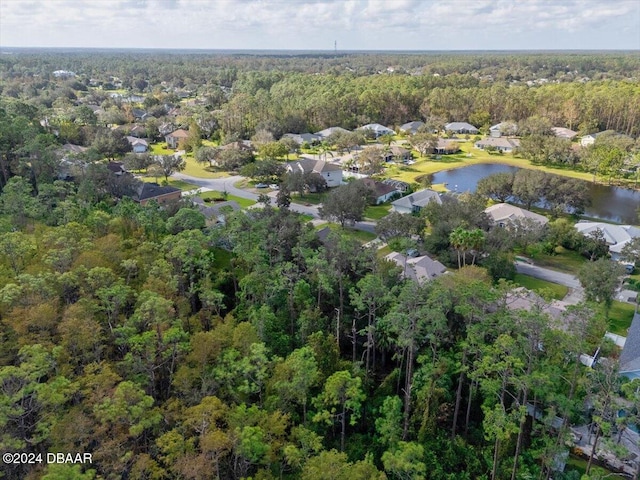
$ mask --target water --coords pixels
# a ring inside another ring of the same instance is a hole
[[[638,224],[637,210],[640,205],[640,192],[628,189],[597,184],[583,181],[585,188],[589,191],[592,205],[585,209],[584,216],[625,224]],[[458,192],[475,191],[478,181],[485,177],[496,173],[517,172],[520,168],[501,164],[478,164],[456,169],[439,172],[430,176],[431,183],[446,183],[449,190]]]

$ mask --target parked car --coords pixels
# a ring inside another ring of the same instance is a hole
[[[255,185],[255,188],[262,189],[267,188],[270,186],[267,184],[263,183],[259,183]]]
[[[419,256],[420,255],[418,250],[414,249],[410,249],[406,251],[408,257],[410,257],[414,258]]]

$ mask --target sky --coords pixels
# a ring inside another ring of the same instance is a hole
[[[333,50],[336,41],[338,51],[363,50],[600,50],[608,49],[640,50],[640,0],[0,0],[0,47],[63,47],[197,49]]]

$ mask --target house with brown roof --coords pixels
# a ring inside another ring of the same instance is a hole
[[[321,176],[325,181],[328,187],[335,187],[342,184],[342,170],[340,166],[321,160],[317,160],[303,157],[296,161],[287,163],[286,169],[290,172],[315,173]]]
[[[363,178],[362,181],[368,188],[374,192],[373,195],[375,205],[381,204],[387,201],[396,196],[398,196],[402,193],[392,185],[388,184],[368,178]]]
[[[180,142],[188,138],[189,134],[185,129],[179,129],[165,136],[165,138],[168,148],[177,149]]]
[[[552,127],[551,129],[554,134],[556,137],[569,139],[571,140],[577,136],[577,132],[574,131],[568,128],[560,127]]]
[[[181,197],[181,190],[177,188],[169,186],[161,186],[155,183],[142,182],[133,197],[133,200],[143,206],[150,202],[155,200],[160,205],[179,200]]]

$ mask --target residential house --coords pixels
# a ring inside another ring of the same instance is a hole
[[[332,164],[322,160],[317,160],[303,157],[296,161],[287,163],[287,171],[292,172],[315,173],[324,178],[327,185],[327,187],[335,187],[342,184],[342,168],[338,165]]]
[[[224,145],[219,148],[223,149],[236,149],[251,152],[255,150],[250,140],[240,140],[238,141],[229,143]]]
[[[575,228],[584,235],[588,235],[598,230],[601,231],[609,248],[612,260],[620,261],[620,254],[625,245],[633,239],[640,236],[640,228],[628,225],[616,225],[599,222],[581,221],[575,224]]]
[[[498,138],[504,135],[507,136],[514,136],[517,132],[517,125],[512,122],[502,122],[497,124],[490,127],[489,132],[491,137]]]
[[[321,140],[325,139],[331,135],[335,133],[350,133],[350,131],[345,129],[341,127],[330,127],[320,131],[316,132],[315,135],[318,135],[321,139]]]
[[[124,168],[124,164],[120,162],[108,162],[107,165],[107,169],[115,175],[117,176],[121,176],[128,173],[126,169]]]
[[[173,201],[178,201],[181,197],[181,190],[177,188],[169,186],[161,186],[155,183],[142,182],[139,186],[136,193],[133,197],[134,200],[143,206],[154,200],[160,205]]]
[[[604,133],[605,133],[605,131],[601,131],[601,132],[594,133],[582,136],[580,140],[580,144],[582,147],[586,147],[594,144],[597,137]]]
[[[384,135],[395,135],[395,131],[389,128],[377,123],[369,124],[360,127],[359,129],[373,132],[376,139]]]
[[[489,217],[494,225],[501,227],[507,227],[511,224],[524,221],[532,221],[545,226],[548,222],[548,218],[544,216],[519,207],[514,206],[506,203],[499,203],[486,208],[484,211]]]
[[[432,201],[441,204],[442,202],[439,193],[429,189],[424,189],[401,198],[392,202],[392,210],[401,213],[408,214],[419,213],[422,208]]]
[[[187,139],[189,135],[188,131],[182,129],[178,129],[165,136],[165,138],[168,148],[174,149],[178,148],[180,142]]]
[[[132,126],[129,132],[130,132],[130,136],[138,138],[142,138],[146,136],[146,127],[145,127],[141,125],[135,125],[133,126]]]
[[[393,252],[385,256],[386,260],[393,262],[401,268],[403,278],[410,279],[420,284],[438,277],[446,273],[446,267],[438,261],[432,259],[428,256],[409,257],[397,252]]]
[[[424,122],[420,121],[413,121],[404,124],[399,127],[399,130],[407,134],[411,134],[412,135],[418,132],[419,129],[425,125]]]
[[[205,217],[208,225],[212,225],[219,224],[224,225],[226,221],[226,215],[232,212],[240,211],[241,209],[240,205],[234,200],[219,202],[214,202],[210,204],[205,203],[200,197],[194,197],[192,201],[197,206],[199,210]]]
[[[147,116],[147,112],[146,111],[141,109],[134,108],[130,110],[133,116],[136,120],[142,120]]]
[[[138,138],[131,136],[126,136],[127,139],[131,146],[134,153],[144,153],[148,151],[148,143],[145,139]]]
[[[158,132],[163,136],[167,136],[168,135],[172,132],[176,130],[175,126],[171,123],[167,122],[161,124],[158,128]]]
[[[630,327],[628,330],[626,340],[619,359],[619,373],[631,380],[640,378],[640,313],[636,312],[634,316]]]
[[[564,138],[572,140],[577,136],[577,132],[574,131],[568,128],[560,127],[552,127],[551,129],[555,136],[560,138]]]
[[[400,194],[400,193],[394,186],[378,181],[376,181],[370,178],[361,179],[365,185],[374,192],[374,204],[381,204]]]
[[[461,134],[478,134],[479,130],[474,126],[466,122],[452,122],[445,125],[445,131],[450,133]]]
[[[282,138],[290,138],[295,141],[299,145],[303,145],[301,144],[306,143],[310,145],[318,143],[322,141],[322,137],[318,134],[306,133],[295,134],[291,133],[287,133],[282,136]]]
[[[400,181],[401,180],[390,179],[386,179],[381,182],[387,185],[389,185],[393,187],[397,190],[402,193],[406,193],[410,189],[410,185],[406,182]]]
[[[64,157],[73,156],[80,154],[86,151],[88,147],[84,147],[76,144],[67,143],[61,146],[57,151],[60,155]]]
[[[392,145],[387,149],[383,153],[385,162],[395,161],[406,162],[412,159],[412,155],[411,151],[396,145]]]
[[[509,153],[520,146],[520,141],[514,138],[498,137],[499,138],[492,137],[488,137],[488,138],[475,142],[474,147],[480,149],[494,149],[501,152]]]
[[[459,143],[453,140],[449,140],[438,138],[437,144],[433,150],[433,153],[439,155],[448,154],[452,154],[456,153],[460,151]]]
[[[569,303],[559,300],[553,300],[548,302],[536,293],[523,287],[517,287],[507,294],[505,300],[505,306],[510,310],[522,310],[527,311],[538,310],[546,314],[554,321],[554,325],[561,330],[568,331],[571,317],[566,314]]]

